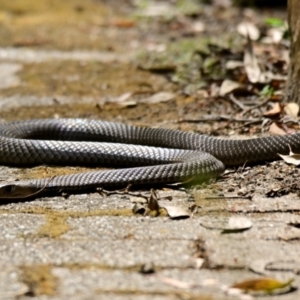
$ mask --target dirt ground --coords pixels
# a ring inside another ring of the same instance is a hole
[[[129,124],[185,130],[227,138],[246,138],[298,130],[298,119],[283,106],[285,82],[287,72],[289,41],[285,26],[286,12],[284,8],[232,8],[225,0],[211,6],[197,1],[121,1],[117,1],[35,0],[0,1],[0,119],[6,121],[40,118],[58,118],[65,117],[109,120]],[[131,193],[98,193],[40,198],[30,202],[5,204],[0,207],[0,226],[2,234],[0,245],[0,299],[254,299],[295,299],[299,297],[300,203],[299,168],[279,160],[254,166],[243,165],[235,169],[228,169],[219,179],[186,189],[182,187],[155,187],[156,197],[151,196],[150,189],[136,190]],[[44,177],[81,171],[87,168],[44,166],[29,168],[0,167],[0,181]],[[246,292],[240,293],[231,287],[238,283]],[[145,199],[152,199],[154,205],[145,205]]]

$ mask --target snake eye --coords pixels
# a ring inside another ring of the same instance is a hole
[[[15,186],[13,185],[6,185],[4,188],[5,192],[7,193],[11,193],[15,190]]]

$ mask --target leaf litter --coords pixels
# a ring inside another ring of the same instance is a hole
[[[215,101],[218,105],[222,101],[234,109],[234,113],[219,119],[211,114],[210,118],[221,124],[226,123],[224,127],[215,126],[216,133],[220,129],[227,134],[231,129],[232,134],[239,133],[247,133],[254,134],[269,131],[274,134],[289,134],[291,125],[297,127],[290,121],[298,115],[297,107],[287,104],[287,110],[283,104],[284,84],[287,78],[286,74],[288,61],[286,41],[283,35],[277,30],[261,28],[256,21],[252,24],[243,25],[238,29],[241,33],[240,44],[244,47],[223,46],[227,43],[206,43],[209,53],[204,48],[200,49],[189,47],[189,57],[186,50],[182,48],[182,55],[168,52],[170,48],[167,44],[166,51],[169,57],[174,57],[173,63],[169,64],[173,67],[165,70],[162,63],[162,69],[158,68],[154,71],[160,71],[181,87],[183,94],[189,97],[197,97],[198,91],[207,91],[207,106]],[[225,233],[233,233],[251,229],[252,223],[251,218],[235,218],[230,219],[209,221],[201,218],[201,225],[209,229],[215,229]],[[292,281],[281,281],[271,278],[263,278],[258,280],[250,280],[236,284],[244,290],[256,290],[268,293],[274,290],[289,287]],[[250,172],[249,177],[254,176],[253,181],[247,179],[247,171],[244,179],[242,178],[244,171],[236,175],[241,181],[235,185],[242,190],[245,186],[245,193],[254,193],[263,186],[264,191],[267,189],[263,182],[258,182],[261,177]],[[183,125],[186,119],[197,124],[197,118],[187,116],[181,120]],[[277,171],[275,166],[270,172],[275,171],[279,174],[281,169],[287,170],[281,163]],[[278,176],[278,181],[288,189],[285,179]],[[262,176],[268,175],[268,168],[261,168]],[[205,122],[205,118],[198,115],[198,123]],[[260,126],[256,126],[249,121],[255,118]],[[241,125],[236,126],[235,120],[243,120]],[[253,185],[253,192],[247,185],[247,181]],[[187,60],[176,60],[177,57],[185,57]],[[236,191],[235,186],[227,188]],[[276,186],[268,187],[277,190]],[[270,182],[266,179],[266,185]]]
[[[171,219],[175,220],[178,219],[185,219],[190,217],[192,212],[190,208],[180,205],[165,205],[167,204],[159,205],[159,198],[157,194],[154,189],[150,189],[150,195],[146,197],[130,196],[130,201],[135,204],[132,209],[133,213],[136,214],[149,215],[155,217],[160,215],[164,215],[162,211],[165,211]],[[171,199],[167,199],[170,201]]]

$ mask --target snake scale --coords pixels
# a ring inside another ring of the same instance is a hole
[[[182,182],[190,178],[196,178],[200,180],[218,176],[224,171],[225,166],[233,166],[274,160],[278,158],[278,153],[287,155],[290,146],[295,151],[300,150],[300,133],[243,140],[228,140],[177,130],[131,126],[122,124],[97,120],[79,119],[42,119],[34,120],[0,123],[0,164],[14,166],[26,166],[43,164],[64,165],[114,166],[118,169],[103,171],[92,171],[59,176],[53,178],[35,179],[5,183],[0,186],[0,198],[7,198],[22,197],[27,194],[33,194],[42,189],[43,192],[60,191],[70,192],[101,187],[127,186],[129,184],[141,184]]]

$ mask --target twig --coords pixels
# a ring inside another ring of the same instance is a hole
[[[205,200],[221,200],[219,199],[226,200],[243,199],[247,200],[252,201],[252,197],[250,196],[207,196],[200,199]]]
[[[227,96],[227,98],[240,108],[243,112],[244,111],[247,109],[246,106],[236,99],[233,94],[230,94],[228,98]]]
[[[247,107],[242,103],[235,98],[233,94],[231,94],[226,98],[230,100],[239,107],[242,111],[241,115],[243,116],[244,115],[254,109],[261,108],[259,107],[263,106],[269,102],[271,100],[268,98],[263,101],[264,102],[259,102],[259,103],[251,107]],[[264,97],[261,97],[257,100],[259,101],[264,99]]]
[[[248,112],[254,109],[261,108],[259,107],[263,106],[269,102],[270,100],[268,97],[266,100],[256,105],[255,105],[252,107],[246,109],[242,112],[242,116]],[[259,98],[262,99],[264,98]]]
[[[129,192],[129,191],[132,186],[130,183],[128,186],[122,189],[116,190],[111,191],[103,189],[104,188],[97,188],[96,191],[101,195],[109,196],[114,195],[125,195],[137,197],[141,197],[147,200],[150,196],[151,195],[146,196],[146,195],[139,192],[135,193],[136,192]]]
[[[190,123],[209,122],[215,122],[228,121],[239,122],[243,123],[246,122],[251,122],[251,124],[258,123],[259,123],[263,120],[260,118],[255,118],[251,119],[243,118],[236,118],[229,116],[222,115],[218,116],[214,116],[201,118],[195,119],[188,119],[182,118],[177,120],[176,123]]]

